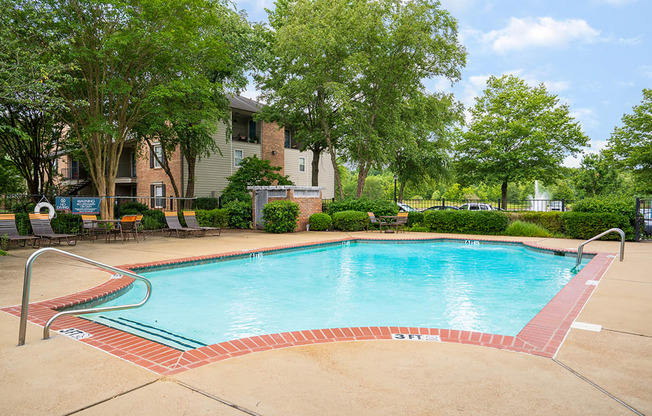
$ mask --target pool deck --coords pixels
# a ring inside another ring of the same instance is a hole
[[[17,347],[18,317],[0,311],[0,415],[67,414],[92,415],[132,414],[147,415],[306,415],[349,414],[361,415],[432,414],[552,414],[581,415],[652,414],[652,243],[626,243],[625,262],[613,261],[575,321],[602,326],[601,332],[572,328],[554,358],[461,343],[375,340],[315,344],[250,353],[164,376],[91,346],[55,333],[50,340],[41,340],[42,327],[29,323],[26,346]],[[160,262],[174,259],[320,242],[348,238],[398,238],[447,237],[440,234],[403,233],[399,234],[311,232],[275,235],[251,231],[228,231],[219,237],[177,239],[157,236],[126,244],[81,241],[76,247],[60,246],[63,250],[112,265]],[[108,273],[46,253],[34,265],[30,301],[37,302],[88,290],[107,281]],[[33,249],[11,248],[9,257],[0,257],[0,308],[20,304],[24,266]],[[522,241],[560,250],[576,250],[579,240],[491,237],[499,240]],[[588,245],[585,251],[616,254],[620,243],[598,241]],[[467,236],[473,240],[485,237]]]

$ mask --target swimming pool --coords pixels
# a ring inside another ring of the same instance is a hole
[[[86,316],[95,321],[183,351],[230,340],[267,334],[323,328],[383,326],[441,328],[516,336],[574,275],[574,258],[559,252],[537,250],[518,244],[490,244],[469,240],[458,241],[392,242],[364,241],[322,245],[306,250],[253,253],[249,257],[178,268],[141,272],[152,281],[154,287],[152,299],[140,309]],[[142,289],[136,284],[133,289],[106,304],[123,304],[143,298]]]

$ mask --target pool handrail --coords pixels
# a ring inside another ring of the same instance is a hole
[[[43,339],[49,338],[49,329],[53,321],[61,316],[75,314],[74,315],[136,308],[145,304],[151,295],[152,287],[149,280],[133,272],[114,267],[80,256],[61,250],[49,247],[38,249],[26,261],[24,276],[23,294],[22,299],[18,346],[25,345],[27,321],[29,301],[29,296],[32,266],[35,260],[42,254],[46,252],[54,252],[91,265],[98,267],[102,269],[129,276],[137,280],[144,282],[147,287],[147,292],[145,298],[140,302],[135,304],[111,306],[107,307],[81,309],[62,311],[52,316],[47,322],[44,327],[43,334]]]
[[[595,236],[590,239],[585,241],[579,245],[577,252],[577,258],[575,268],[579,266],[581,262],[583,254],[583,249],[585,245],[603,236],[612,232],[616,232],[620,234],[621,238],[620,255],[620,262],[622,262],[624,258],[625,237],[625,233],[621,229],[617,228],[612,228],[608,230]]]

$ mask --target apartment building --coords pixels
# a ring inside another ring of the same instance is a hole
[[[254,155],[260,158],[269,160],[272,166],[282,167],[280,174],[287,175],[297,186],[308,186],[312,184],[312,152],[299,150],[299,145],[293,138],[292,131],[273,123],[254,121],[254,116],[261,106],[258,102],[241,96],[230,97],[231,113],[231,133],[227,138],[227,126],[223,124],[214,135],[214,139],[221,152],[216,151],[196,163],[195,197],[219,197],[228,183],[227,177],[231,175],[237,170],[242,159]],[[165,197],[175,195],[169,178],[154,156],[156,152],[161,153],[162,149],[155,142],[151,148],[134,140],[125,143],[119,163],[115,195],[120,196],[149,197],[152,208],[165,208]],[[94,194],[88,174],[84,170],[81,163],[68,155],[59,158],[57,167],[62,179],[61,185],[68,188],[70,193],[89,196]],[[329,155],[325,153],[320,156],[318,185],[323,188],[322,198],[332,198],[334,194],[334,174]],[[186,188],[187,182],[187,165],[178,148],[168,160],[177,185]]]

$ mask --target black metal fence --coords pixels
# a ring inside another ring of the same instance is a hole
[[[652,241],[652,199],[646,199],[636,198],[636,214],[635,229],[636,241],[643,241],[648,240]]]
[[[436,200],[428,200],[424,199],[410,200],[403,200],[398,203],[402,210],[409,211],[413,209],[419,211],[449,209],[484,210],[529,211],[537,211],[541,212],[554,211],[568,211],[573,201],[562,200],[542,199],[508,200],[504,201],[500,199],[486,200],[467,199],[457,200],[443,198]]]

